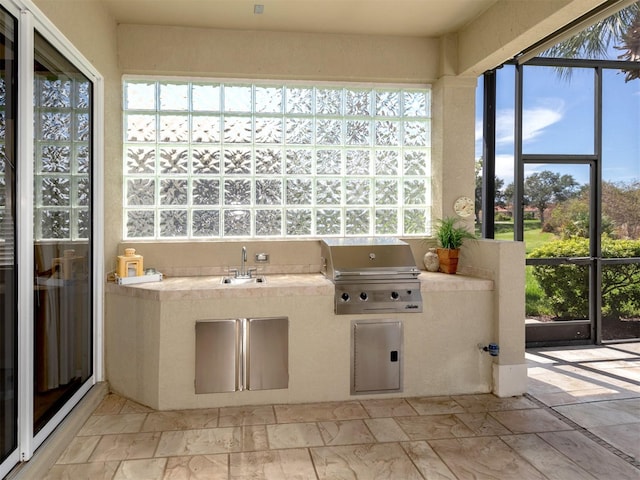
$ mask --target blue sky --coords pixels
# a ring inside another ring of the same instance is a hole
[[[529,67],[525,69],[523,128],[523,153],[566,154],[593,154],[594,82],[592,69],[579,69],[572,74],[570,79],[561,78],[554,69],[545,67]],[[618,71],[610,70],[603,75],[603,179],[609,181],[625,181],[640,180],[640,79],[625,83],[623,74]],[[498,103],[496,114],[496,175],[505,180],[505,186],[513,181],[514,66],[506,66],[499,70],[497,79]],[[571,174],[581,184],[588,182],[589,170],[587,166],[574,166],[529,165],[525,170],[526,174],[546,169]],[[482,82],[479,81],[476,120],[476,159],[482,155]]]

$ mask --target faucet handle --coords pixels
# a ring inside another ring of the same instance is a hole
[[[233,273],[235,278],[237,278],[239,273],[239,270],[236,268],[229,268],[228,271],[229,273]]]
[[[248,268],[246,272],[249,277],[250,279],[252,274],[257,272],[257,268],[255,267],[250,267],[252,268]]]

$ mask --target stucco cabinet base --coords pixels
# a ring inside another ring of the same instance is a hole
[[[403,389],[400,393],[370,395],[374,398],[405,396],[429,396],[492,392],[522,393],[522,378],[526,378],[526,370],[518,369],[507,375],[494,376],[494,359],[478,348],[479,343],[486,344],[494,340],[495,300],[494,280],[424,272],[420,276],[425,313],[397,314],[335,315],[333,311],[333,285],[320,274],[270,275],[267,284],[231,287],[220,285],[220,277],[196,277],[170,278],[160,283],[125,286],[107,284],[106,345],[106,374],[112,390],[126,397],[159,410],[196,408],[273,403],[296,403],[354,399],[350,392],[350,329],[352,319],[393,319],[402,321],[404,330]],[[195,394],[195,325],[197,321],[236,318],[277,317],[289,317],[289,385],[287,389],[207,394]]]
[[[527,364],[511,365],[505,365],[493,364],[493,393],[499,397],[506,397],[520,395],[527,391]]]

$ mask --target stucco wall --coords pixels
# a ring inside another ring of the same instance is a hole
[[[293,403],[344,400],[350,399],[351,320],[401,320],[404,332],[402,347],[402,392],[387,392],[387,396],[434,396],[467,393],[485,393],[491,391],[494,359],[479,349],[478,345],[494,341],[494,282],[433,273],[424,276],[422,287],[424,309],[423,313],[393,313],[358,315],[334,315],[333,286],[320,275],[300,275],[270,276],[266,285],[231,290],[220,286],[218,278],[168,280],[160,284],[147,284],[144,288],[113,286],[107,289],[107,298],[112,306],[107,317],[108,331],[106,338],[108,351],[107,368],[112,388],[122,395],[158,409],[208,408],[227,405],[251,405],[267,403]],[[195,394],[194,387],[196,361],[194,353],[196,322],[221,319],[273,317],[286,316],[289,320],[289,384],[287,389],[204,394]],[[496,252],[497,264],[510,260]],[[520,330],[524,329],[523,321],[517,320]],[[379,398],[379,394],[367,394],[372,398]]]
[[[458,74],[478,75],[503,63],[522,51],[603,3],[606,0],[542,0],[538,1],[502,0],[497,2],[482,15],[459,32],[459,63]]]
[[[118,30],[118,45],[121,69],[127,73],[205,76],[232,78],[292,79],[299,80],[377,82],[423,83],[437,79],[438,52],[439,40],[414,37],[375,36],[220,30],[212,29],[132,25],[119,25]]]
[[[459,195],[472,196],[474,191],[475,94],[475,79],[483,70],[495,67],[528,46],[601,3],[604,0],[544,0],[533,2],[501,0],[460,32],[453,32],[440,39],[411,37],[376,37],[360,35],[332,35],[273,32],[258,32],[132,25],[118,25],[99,2],[72,0],[36,0],[37,6],[95,67],[105,78],[104,185],[105,203],[102,213],[105,224],[105,271],[112,270],[122,237],[122,159],[121,74],[146,74],[307,80],[433,84],[433,120],[432,141],[434,218],[451,214],[453,201]],[[500,317],[516,315],[520,326],[522,296],[518,293],[518,305],[507,302],[507,310],[497,310]],[[510,345],[520,345],[521,329],[495,331],[498,338],[507,339]],[[503,271],[497,281],[508,283],[513,279],[520,285],[520,269]],[[510,364],[520,362],[523,346],[506,352],[503,359]],[[185,245],[185,264],[199,261],[197,250]],[[277,248],[285,255],[289,248],[283,241]],[[474,269],[467,259],[467,268]]]
[[[452,213],[452,201],[460,195],[472,196],[474,187],[475,96],[475,77],[485,69],[493,67],[557,28],[599,4],[603,0],[553,0],[534,2],[502,0],[458,33],[453,32],[439,39],[432,38],[241,31],[133,25],[118,25],[100,3],[75,0],[36,0],[37,6],[94,65],[105,78],[105,167],[104,172],[105,270],[111,270],[122,239],[122,164],[121,77],[122,73],[333,81],[378,82],[418,84],[433,83],[433,130],[434,218]],[[459,76],[464,71],[470,76]]]

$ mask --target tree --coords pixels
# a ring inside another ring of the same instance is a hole
[[[638,7],[636,11],[635,17],[631,23],[629,28],[626,33],[622,35],[622,46],[615,46],[613,47],[624,52],[617,58],[627,61],[631,61],[640,62],[640,1],[634,5]],[[628,82],[634,79],[640,79],[640,69],[633,70],[629,69],[628,70],[622,69],[626,71],[625,82]]]
[[[622,182],[618,183],[602,182],[602,207],[603,215],[611,219],[614,225],[614,230],[617,236],[621,238],[634,239],[640,239],[640,179],[629,183]]]
[[[590,227],[590,193],[588,189],[583,189],[579,195],[556,206],[553,210],[549,221],[547,230],[556,233],[563,240],[575,238],[589,238],[591,234]],[[613,221],[604,213],[600,220],[600,225],[601,233],[607,234],[608,236],[613,237],[614,229]]]
[[[535,207],[538,211],[541,224],[544,228],[544,213],[547,208],[552,205],[569,199],[575,197],[578,193],[578,189],[579,185],[572,176],[567,174],[561,175],[558,173],[545,170],[545,171],[533,173],[525,179],[524,185],[525,199],[526,203]]]
[[[476,221],[479,222],[480,218],[480,212],[482,205],[483,179],[482,170],[483,158],[482,157],[475,162],[475,211]],[[494,205],[497,207],[506,207],[506,198],[503,190],[504,184],[504,180],[496,176],[494,179],[494,186],[495,190]]]
[[[481,156],[475,163],[475,203],[474,208],[475,212],[476,223],[479,223],[480,218],[479,216],[482,204],[483,180],[482,171],[483,159]]]
[[[514,183],[512,182],[505,187],[503,194],[505,205],[513,205],[514,203],[514,196],[515,190]]]
[[[570,38],[552,47],[541,54],[541,56],[556,58],[576,58],[593,59],[606,58],[606,52],[610,45],[622,52],[617,58],[628,61],[640,62],[640,2],[637,2],[586,28]],[[640,69],[636,68],[622,69],[626,74],[624,81],[628,82],[634,79],[640,79]],[[571,69],[559,67],[560,76],[568,77],[571,73]]]

